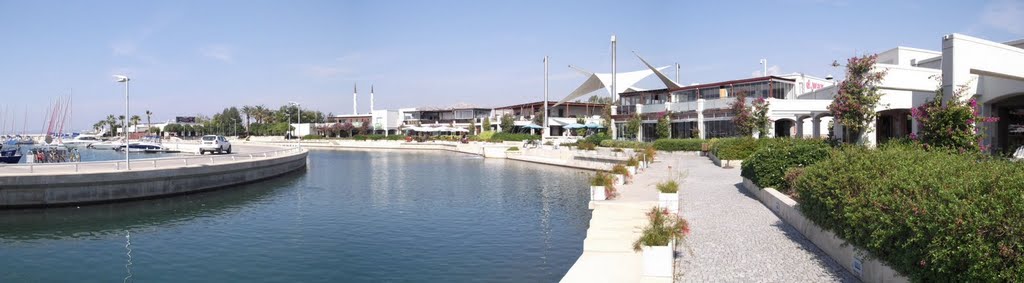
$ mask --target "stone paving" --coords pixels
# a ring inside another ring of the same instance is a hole
[[[687,172],[688,176],[680,187],[680,214],[690,222],[691,233],[685,241],[677,246],[676,282],[858,282],[856,278],[744,190],[741,186],[740,168],[725,169],[716,166],[706,157],[677,155],[662,160],[671,164],[674,171]]]

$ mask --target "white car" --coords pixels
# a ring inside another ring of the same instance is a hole
[[[225,137],[216,135],[206,135],[201,138],[201,142],[199,146],[199,152],[201,155],[207,152],[214,153],[231,153],[232,147],[229,141]]]

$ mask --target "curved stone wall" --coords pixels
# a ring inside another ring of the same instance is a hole
[[[308,154],[307,149],[297,153],[270,158],[232,162],[211,165],[207,164],[178,167],[174,168],[78,174],[32,174],[8,176],[0,176],[0,208],[62,206],[159,197],[189,193],[251,182],[272,177],[305,168]]]

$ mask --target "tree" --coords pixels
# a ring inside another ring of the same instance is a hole
[[[501,118],[500,125],[502,129],[502,131],[507,133],[511,133],[514,126],[514,120],[511,114],[503,114]]]
[[[657,122],[656,130],[657,138],[661,139],[662,138],[671,138],[670,133],[670,125],[671,127],[670,121],[671,113],[666,111],[666,112],[662,113]]]
[[[838,93],[828,109],[834,117],[834,121],[850,131],[852,135],[851,142],[862,143],[861,137],[870,130],[867,126],[876,120],[876,106],[881,96],[876,85],[882,81],[888,70],[875,70],[874,66],[877,59],[877,54],[848,58],[846,78],[840,83]],[[839,66],[837,62],[833,62],[833,66]]]
[[[99,121],[93,125],[93,129],[97,131],[101,131],[106,125],[106,120],[101,120]]]
[[[118,124],[121,128],[121,132],[125,134],[127,138],[127,128],[125,122],[126,117],[123,115],[119,115],[118,118]]]
[[[151,117],[153,113],[149,110],[147,110],[146,109],[145,114],[147,117],[147,127],[152,127],[151,118]]]
[[[541,112],[535,112],[533,116],[532,123],[539,126],[543,126],[544,122],[544,118]]]
[[[753,101],[751,121],[753,128],[757,130],[759,138],[766,138],[768,133],[768,128],[771,121],[768,116],[769,103],[765,98],[759,97]]]
[[[605,104],[610,104],[612,99],[611,97],[600,96],[598,95],[594,95],[589,97],[587,101],[588,103]]]
[[[255,112],[255,108],[251,106],[246,105],[241,108],[241,113],[245,115],[245,124],[246,132],[249,132],[251,124],[250,123],[250,119],[253,115]]]
[[[735,126],[737,132],[740,136],[749,137],[751,136],[755,128],[752,116],[750,109],[746,105],[746,98],[747,94],[744,92],[740,92],[736,94],[735,100],[730,105],[730,109],[733,115],[732,121]]]
[[[135,131],[138,132],[138,124],[141,120],[141,117],[138,115],[132,115],[130,119],[131,124],[135,127]]]
[[[604,126],[604,133],[610,135],[612,128],[614,125],[612,121],[611,112],[611,108],[615,106],[610,102],[604,105],[602,111],[601,118],[602,116],[602,126]]]
[[[918,135],[911,134],[911,138],[921,143],[927,148],[944,148],[956,150],[961,152],[974,151],[988,151],[988,146],[982,144],[984,136],[979,123],[994,123],[998,121],[998,117],[985,117],[980,115],[977,101],[973,97],[964,102],[969,85],[965,84],[955,89],[951,98],[943,103],[944,94],[940,84],[933,99],[916,108],[912,109],[912,116],[918,123],[919,128]]]
[[[117,124],[117,120],[115,116],[111,114],[112,115],[108,115],[105,121],[106,121],[107,125],[109,125],[111,130],[110,136],[116,136],[118,131],[117,132],[117,128],[119,124]]]
[[[482,125],[483,131],[491,131],[491,128],[490,117],[485,117],[483,120]]]
[[[470,120],[469,129],[469,135],[475,135],[476,133],[476,120],[475,118]]]
[[[640,116],[637,114],[629,118],[626,125],[626,133],[623,133],[622,136],[628,138],[637,138],[637,135],[642,125],[641,126],[642,121]]]

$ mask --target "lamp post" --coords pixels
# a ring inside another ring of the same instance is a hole
[[[301,104],[297,102],[291,101],[287,102],[291,105],[292,105],[296,106],[297,110],[297,124],[301,124]],[[298,137],[297,141],[297,145],[301,148],[301,137]],[[297,131],[297,126],[295,130],[293,130],[293,136],[296,131]]]
[[[760,59],[760,64],[762,65],[763,69],[762,77],[763,76],[768,76],[767,71],[767,60],[765,59]]]
[[[129,83],[130,79],[126,76],[122,75],[113,75],[117,82],[124,83],[125,87],[125,119],[122,126],[125,131],[125,139],[124,143],[125,147],[125,152],[126,170],[130,170],[129,141],[129,137],[127,133],[127,122],[129,115],[129,104],[130,100],[129,91]]]

